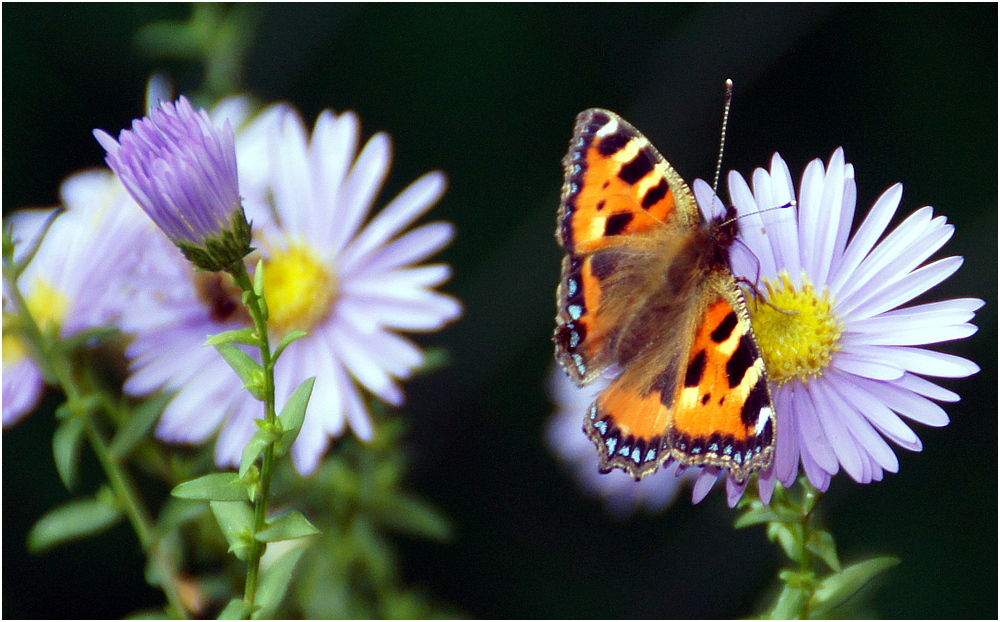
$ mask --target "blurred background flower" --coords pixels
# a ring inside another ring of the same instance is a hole
[[[560,252],[553,238],[564,156],[577,112],[598,105],[621,114],[644,133],[687,180],[713,177],[724,79],[736,82],[724,167],[748,174],[779,150],[792,172],[843,144],[860,173],[857,204],[870,207],[885,188],[902,181],[909,206],[931,205],[957,227],[946,251],[966,257],[965,267],[933,291],[936,299],[976,296],[994,305],[996,294],[996,11],[993,5],[435,5],[258,5],[259,36],[245,50],[242,85],[264,101],[292,101],[310,122],[324,109],[357,110],[368,132],[385,131],[395,137],[396,157],[382,194],[391,198],[428,170],[447,170],[450,189],[431,213],[457,227],[455,241],[438,256],[455,271],[447,290],[465,303],[465,318],[439,333],[412,337],[419,346],[446,345],[452,364],[407,384],[409,483],[451,517],[457,537],[449,546],[400,538],[403,573],[473,617],[744,617],[780,564],[777,552],[761,545],[761,528],[735,531],[724,496],[715,491],[697,506],[678,501],[665,514],[634,513],[627,521],[610,521],[603,506],[584,495],[546,446],[545,425],[553,409],[547,393]],[[995,314],[980,313],[978,335],[938,348],[977,362],[984,370],[968,379],[941,382],[964,398],[945,407],[952,423],[925,434],[922,453],[899,452],[900,473],[868,487],[835,475],[823,505],[844,558],[877,552],[898,554],[905,562],[887,574],[863,615],[890,617],[990,617],[995,615],[995,546],[980,517],[993,515],[996,497],[992,478],[963,476],[972,458],[996,452]],[[164,19],[187,19],[190,5],[23,5],[4,6],[4,208],[56,204],[58,183],[72,172],[102,162],[90,129],[126,127],[137,114],[147,79],[153,70],[168,70],[183,93],[202,80],[201,67],[174,59],[149,60],[132,42],[137,28]],[[142,559],[126,533],[116,532],[31,561],[18,543],[38,515],[65,498],[51,462],[52,417],[31,416],[3,438],[5,566],[19,569],[4,579],[4,613],[12,617],[120,617],[162,597],[142,582]],[[95,597],[110,583],[120,588],[114,601]],[[636,581],[632,568],[670,581]],[[58,592],[60,599],[27,596]]]

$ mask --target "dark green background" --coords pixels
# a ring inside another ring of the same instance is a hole
[[[664,514],[613,521],[596,501],[585,499],[542,442],[551,407],[545,394],[559,257],[553,237],[564,155],[577,112],[594,105],[616,110],[644,132],[686,178],[712,178],[725,78],[737,83],[725,164],[747,175],[780,150],[797,179],[806,163],[843,145],[856,168],[860,215],[891,183],[904,182],[903,215],[929,203],[958,227],[943,254],[964,254],[967,264],[928,299],[975,295],[986,300],[974,338],[941,348],[971,358],[984,368],[975,378],[942,382],[964,399],[946,407],[954,423],[943,429],[918,428],[924,452],[899,451],[902,472],[864,487],[838,474],[822,507],[846,562],[872,554],[895,554],[903,559],[872,591],[867,614],[893,618],[993,618],[997,613],[997,417],[996,363],[997,189],[997,6],[979,5],[446,5],[266,6],[247,70],[248,88],[267,102],[280,99],[296,103],[310,124],[323,107],[359,112],[365,136],[382,129],[392,134],[396,158],[382,201],[431,168],[448,172],[450,191],[431,216],[455,222],[458,239],[442,256],[456,269],[448,289],[467,305],[464,320],[423,343],[444,343],[454,355],[451,368],[408,385],[414,487],[453,517],[458,535],[449,546],[401,540],[407,577],[475,617],[677,618],[745,616],[759,609],[782,560],[760,529],[738,531],[719,491],[697,507],[685,498]],[[122,128],[140,112],[146,79],[156,69],[168,69],[182,91],[200,85],[191,64],[150,62],[130,44],[135,28],[158,19],[187,17],[188,5],[3,5],[3,209],[56,203],[60,180],[80,168],[103,164],[91,128]],[[141,580],[142,557],[126,527],[38,558],[25,553],[25,531],[45,511],[68,497],[57,481],[51,458],[52,416],[40,413],[3,434],[3,617],[116,617],[161,601]]]

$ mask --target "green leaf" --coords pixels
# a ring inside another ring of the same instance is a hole
[[[214,346],[242,380],[245,388],[249,390],[256,399],[263,401],[263,384],[264,370],[262,366],[248,354],[231,343],[222,343]]]
[[[421,537],[439,541],[444,541],[450,538],[451,532],[450,524],[446,517],[436,508],[419,498],[405,493],[399,492],[384,500],[378,504],[378,519],[385,525],[398,531]]]
[[[241,480],[245,479],[247,473],[255,463],[257,459],[267,448],[271,444],[273,435],[263,430],[258,430],[250,440],[246,446],[242,455],[241,463],[239,471],[239,476]]]
[[[743,528],[759,524],[772,522],[791,523],[797,523],[802,519],[799,515],[785,508],[774,505],[770,506],[765,506],[761,504],[759,506],[750,508],[735,520],[735,528]]]
[[[255,329],[248,327],[229,331],[210,336],[206,341],[204,345],[209,346],[215,346],[225,343],[239,343],[255,347],[259,347],[262,343],[256,333]]]
[[[43,552],[64,543],[100,533],[112,526],[122,517],[121,511],[108,502],[99,497],[73,500],[48,512],[33,526],[28,536],[28,549],[35,553]]]
[[[246,561],[252,545],[253,517],[253,512],[248,502],[211,501],[210,506],[215,517],[229,546],[229,550],[235,554],[241,561]]]
[[[242,599],[233,598],[220,613],[217,619],[222,620],[239,620],[248,619],[248,609],[244,600]]]
[[[235,474],[227,472],[210,474],[179,484],[170,493],[175,497],[186,499],[196,499],[218,501],[245,501],[249,498],[246,488]]]
[[[165,501],[157,519],[155,530],[158,538],[162,538],[187,523],[196,519],[208,511],[208,507],[200,500],[193,500],[174,497],[170,497]]]
[[[260,608],[253,614],[252,619],[270,619],[274,617],[278,607],[282,601],[292,578],[296,565],[307,547],[298,545],[285,552],[272,563],[263,571],[256,601]]]
[[[119,429],[112,440],[109,450],[114,460],[119,461],[126,457],[135,447],[139,442],[145,438],[168,403],[173,398],[173,394],[160,394],[143,402],[132,411],[131,416]]]
[[[849,566],[842,571],[834,574],[823,580],[813,594],[810,604],[810,617],[816,618],[825,617],[835,608],[842,604],[855,594],[878,574],[898,564],[900,560],[894,557],[883,556],[874,558]]]
[[[306,331],[296,329],[288,332],[281,340],[273,355],[272,360],[276,362],[282,353],[288,345],[297,340],[308,335]]]
[[[777,541],[783,549],[786,555],[794,561],[801,563],[802,549],[801,536],[799,530],[790,528],[787,524],[774,522],[768,524],[767,531],[768,538],[773,541]]]
[[[765,619],[782,620],[798,619],[804,610],[804,606],[808,597],[808,592],[800,587],[793,585],[786,585],[780,594],[772,610],[763,616]]]
[[[269,522],[267,527],[255,535],[256,539],[261,542],[270,542],[300,538],[318,534],[321,532],[315,527],[298,511],[293,511]]]
[[[832,534],[826,531],[820,531],[811,533],[805,547],[811,552],[819,557],[833,570],[837,572],[841,571],[841,565],[838,557],[834,540]]]
[[[306,380],[297,387],[283,408],[279,416],[284,432],[276,447],[276,454],[280,456],[285,455],[289,450],[297,437],[304,419],[309,400],[315,383],[315,376]]]
[[[260,298],[264,298],[265,294],[264,290],[265,288],[264,274],[265,270],[264,269],[263,258],[258,260],[255,266],[253,281],[253,292]]]
[[[79,417],[69,417],[61,422],[56,429],[53,436],[53,451],[55,463],[60,478],[67,489],[72,489],[75,484],[84,429],[84,420]]]

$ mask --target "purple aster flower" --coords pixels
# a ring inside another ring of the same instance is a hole
[[[75,174],[62,183],[61,196],[64,211],[52,220],[54,209],[33,209],[16,212],[8,218],[17,245],[15,261],[23,260],[25,252],[41,241],[36,253],[18,280],[18,286],[33,317],[43,332],[69,338],[84,330],[112,324],[125,301],[121,295],[121,280],[136,261],[135,246],[142,223],[141,214],[116,178],[107,171],[90,170]],[[44,379],[36,361],[31,358],[30,349],[16,329],[18,311],[9,294],[6,278],[3,284],[3,426],[12,425],[33,409],[41,397]]]
[[[955,378],[976,374],[980,367],[964,358],[918,347],[972,336],[978,329],[969,322],[984,301],[967,297],[899,308],[946,279],[962,265],[962,257],[948,257],[924,264],[952,235],[955,229],[929,207],[920,208],[882,238],[903,194],[899,183],[885,191],[851,237],[856,201],[855,171],[838,148],[826,168],[818,158],[805,168],[795,208],[775,209],[796,199],[788,167],[776,153],[769,172],[758,168],[753,175],[753,192],[738,173],[729,173],[730,196],[741,217],[741,238],[750,252],[733,247],[732,265],[735,273],[757,284],[757,292],[747,295],[755,330],[767,366],[777,409],[777,449],[773,469],[761,475],[761,496],[768,500],[776,478],[788,487],[796,480],[799,462],[815,488],[826,491],[831,479],[841,468],[858,483],[869,483],[899,469],[898,459],[887,440],[914,452],[923,445],[904,419],[935,427],[947,425],[949,417],[937,402],[956,402],[960,396],[929,381],[923,376]],[[694,189],[703,211],[720,210],[722,203],[700,179]],[[731,504],[743,490],[729,481]]]
[[[150,217],[193,263],[206,270],[222,270],[250,253],[250,230],[240,202],[234,134],[228,122],[217,130],[205,109],[195,111],[183,95],[176,104],[164,102],[147,117],[135,120],[131,130],[122,130],[117,142],[106,132],[95,130],[94,135],[107,152],[106,162],[118,175],[130,193]]]
[[[584,387],[577,387],[560,368],[554,367],[550,375],[549,393],[557,409],[547,425],[546,438],[551,449],[570,466],[583,489],[589,494],[603,498],[610,512],[616,516],[623,517],[640,508],[653,512],[661,511],[671,504],[684,484],[690,482],[701,469],[695,468],[684,471],[676,465],[668,466],[662,470],[637,482],[624,471],[616,470],[603,474],[597,469],[598,455],[597,447],[582,431],[584,413],[613,378],[614,374],[609,374]]]
[[[270,331],[279,336],[291,329],[305,329],[309,335],[290,344],[275,368],[278,407],[304,378],[318,377],[303,425],[292,452],[297,470],[306,475],[314,470],[332,438],[342,434],[347,424],[364,441],[374,432],[360,387],[395,407],[405,400],[399,383],[424,362],[423,352],[400,331],[436,331],[461,314],[460,302],[433,289],[450,278],[450,268],[444,264],[415,266],[443,248],[455,234],[452,225],[438,221],[404,232],[442,196],[445,176],[436,171],[419,178],[369,220],[375,199],[389,169],[390,149],[388,136],[377,133],[357,155],[359,125],[355,114],[321,113],[311,137],[299,116],[287,106],[273,106],[237,132],[235,141],[244,207],[254,222],[254,243],[264,264]],[[144,264],[133,280],[135,300],[121,322],[135,337],[127,352],[134,362],[125,390],[138,395],[161,389],[177,392],[161,418],[157,436],[173,442],[201,443],[220,428],[215,456],[219,465],[238,465],[243,448],[256,429],[252,421],[261,414],[259,405],[242,390],[242,382],[204,341],[206,335],[249,325],[232,282],[223,274],[192,273],[151,243]]]

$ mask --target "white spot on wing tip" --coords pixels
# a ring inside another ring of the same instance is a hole
[[[618,129],[618,123],[616,119],[612,119],[595,133],[599,137],[604,137],[615,133]]]

